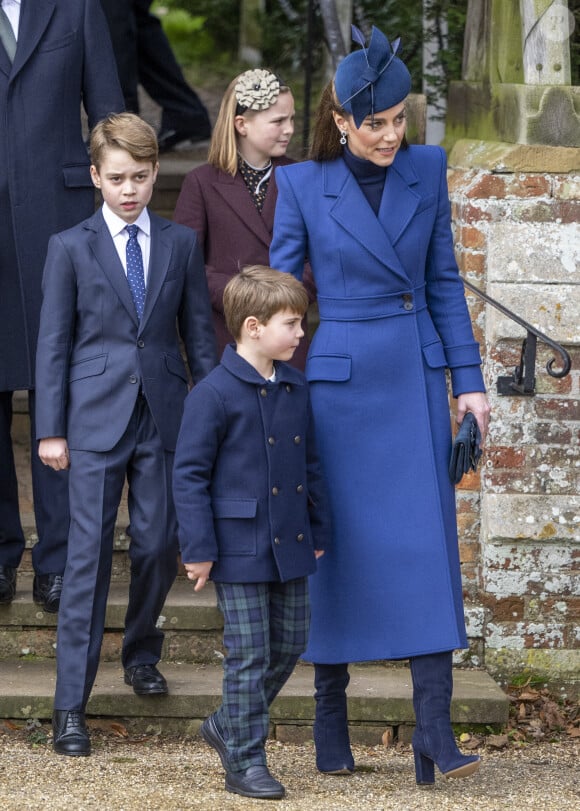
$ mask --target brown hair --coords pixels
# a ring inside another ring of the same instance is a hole
[[[90,155],[92,164],[99,170],[107,149],[115,148],[124,150],[130,154],[133,160],[141,162],[151,162],[154,166],[158,160],[158,145],[155,132],[151,126],[138,116],[132,113],[121,113],[117,114],[111,114],[96,124],[91,133],[90,142]]]
[[[237,134],[234,123],[237,112],[238,104],[235,93],[235,87],[242,74],[238,74],[229,84],[222,99],[215,125],[212,133],[208,155],[208,163],[217,169],[235,176],[238,168]],[[247,109],[241,114],[245,117],[252,118],[260,112]],[[290,88],[280,82],[280,93],[290,92]]]
[[[314,122],[309,153],[309,158],[317,162],[334,160],[342,155],[344,147],[340,142],[340,133],[333,116],[334,112],[345,118],[352,119],[351,115],[342,109],[335,95],[333,79],[331,80],[322,91]],[[401,144],[401,149],[406,149],[408,145],[405,135]]]
[[[262,324],[266,324],[279,311],[285,310],[305,316],[309,302],[306,291],[301,282],[288,273],[282,272],[263,265],[246,266],[228,282],[224,290],[223,305],[227,328],[234,338],[239,340],[244,322],[248,317],[253,316]]]

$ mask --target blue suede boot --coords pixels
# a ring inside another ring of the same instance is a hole
[[[453,682],[452,677],[452,651],[410,658],[413,687],[413,702],[416,719],[416,726],[412,741],[417,785],[434,784],[434,763],[446,777],[458,778],[468,776],[478,769],[480,764],[480,756],[464,756],[457,747],[450,720],[450,712]]]
[[[348,726],[346,688],[350,680],[348,672],[348,664],[339,664],[333,665],[315,664],[315,699],[316,703],[314,727],[314,738],[316,753],[316,766],[321,773],[336,775],[348,774],[354,771],[354,759],[351,751]]]

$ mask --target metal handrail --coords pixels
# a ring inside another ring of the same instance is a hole
[[[562,368],[554,370],[554,364],[557,358],[553,357],[547,362],[546,369],[551,377],[560,379],[568,375],[571,369],[571,357],[564,347],[534,327],[512,311],[468,281],[462,278],[464,286],[483,300],[523,327],[527,333],[526,338],[523,339],[520,360],[520,364],[516,366],[512,376],[499,376],[497,382],[497,390],[499,395],[526,396],[535,396],[535,381],[536,346],[538,339],[550,347],[560,355]]]

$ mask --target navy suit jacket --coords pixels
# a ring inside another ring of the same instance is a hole
[[[98,0],[22,0],[16,54],[12,65],[0,44],[0,237],[0,277],[2,281],[0,300],[0,391],[34,387],[34,360],[41,303],[41,281],[49,237],[93,214],[95,194],[89,171],[89,163],[80,104],[86,111],[90,128],[111,112],[120,112],[124,107],[106,22]]]
[[[217,361],[206,277],[195,234],[190,230],[151,214],[151,245],[147,290],[143,316],[139,323],[124,270],[100,209],[89,219],[50,239],[43,280],[43,299],[37,355],[37,438],[65,437],[72,449],[102,452],[110,450],[121,438],[132,414],[139,391],[143,390],[166,451],[174,450],[188,384],[185,365],[180,352],[179,337],[183,339],[193,380],[197,382],[214,367]]]
[[[210,577],[217,582],[253,582],[286,581],[313,573],[316,568],[314,549],[326,549],[330,534],[328,501],[315,443],[308,389],[303,374],[285,363],[276,363],[276,383],[267,383],[255,369],[228,346],[218,367],[190,392],[187,399],[175,457],[174,474],[174,500],[178,519],[181,554],[184,562],[215,561]]]

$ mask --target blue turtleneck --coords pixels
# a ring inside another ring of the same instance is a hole
[[[346,164],[356,179],[361,189],[375,214],[378,214],[383,192],[387,171],[387,167],[381,167],[368,160],[357,157],[345,146],[343,153],[343,158]]]

